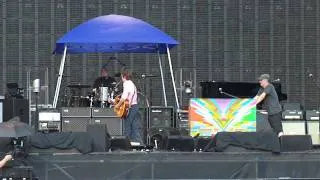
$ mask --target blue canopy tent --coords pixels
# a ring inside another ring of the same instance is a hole
[[[105,16],[100,16],[83,23],[76,27],[59,39],[56,43],[55,53],[59,54],[63,54],[61,61],[60,67],[53,104],[53,108],[56,108],[60,90],[66,55],[67,53],[71,54],[82,53],[157,53],[158,57],[162,83],[165,106],[167,106],[166,92],[164,82],[163,72],[161,62],[161,58],[160,54],[167,54],[168,58],[172,82],[174,90],[177,109],[179,109],[179,105],[173,73],[170,52],[171,48],[179,44],[176,40],[166,34],[157,28],[139,19],[121,15],[107,15]]]

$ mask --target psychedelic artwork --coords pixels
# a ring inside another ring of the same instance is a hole
[[[249,98],[245,99],[218,99],[196,98],[190,99],[189,114],[190,136],[197,136],[198,134],[201,136],[212,136],[219,132],[223,131],[230,132],[256,132],[256,106],[254,100]]]

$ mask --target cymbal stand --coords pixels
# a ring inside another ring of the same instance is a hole
[[[89,96],[90,100],[90,109],[92,109],[93,103],[93,95],[91,95]]]

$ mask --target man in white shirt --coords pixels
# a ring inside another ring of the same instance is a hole
[[[123,92],[120,100],[118,104],[114,105],[117,110],[127,99],[129,102],[129,111],[127,117],[123,119],[124,125],[124,135],[128,137],[132,142],[136,142],[143,143],[142,141],[141,134],[141,124],[140,119],[139,108],[137,104],[137,89],[135,85],[131,80],[132,75],[129,69],[125,68],[124,67],[121,71],[121,75],[123,83]]]

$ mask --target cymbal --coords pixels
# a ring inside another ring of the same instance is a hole
[[[89,88],[92,86],[88,85],[74,84],[70,84],[72,85],[67,85],[68,88],[79,88],[77,89],[85,88]]]

